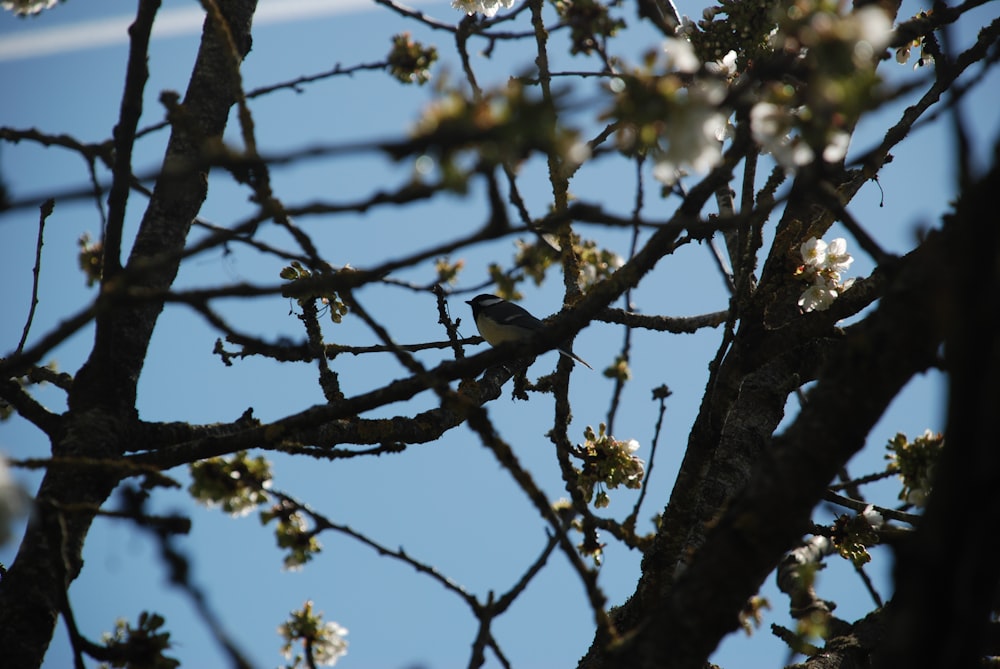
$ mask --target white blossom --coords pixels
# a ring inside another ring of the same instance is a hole
[[[334,666],[339,658],[346,654],[348,643],[344,637],[348,634],[348,630],[335,622],[327,622],[319,634],[319,638],[314,641],[312,646],[313,656],[317,664],[323,666]]]
[[[836,163],[846,157],[850,141],[850,134],[842,130],[837,129],[830,132],[827,138],[827,145],[823,151],[823,159],[828,163]]]
[[[802,293],[798,302],[798,306],[806,313],[813,311],[824,311],[829,308],[838,296],[837,290],[830,285],[825,279],[820,278]]]
[[[862,515],[872,528],[877,529],[882,527],[884,523],[884,518],[882,514],[875,509],[874,505],[868,504],[863,510],[860,515]]]
[[[841,273],[846,271],[853,262],[853,258],[846,250],[846,239],[837,238],[828,243],[812,236],[799,247],[803,264],[797,272],[811,283],[801,295],[797,305],[805,312],[826,310],[838,296],[849,289],[854,284],[854,278],[841,282]]]
[[[695,53],[691,42],[686,39],[680,38],[668,38],[665,43],[664,49],[667,54],[667,69],[676,72],[694,74],[700,67],[701,63]]]
[[[722,59],[712,62],[706,64],[706,69],[710,72],[720,76],[726,79],[731,79],[735,77],[737,73],[736,64],[737,54],[734,50],[730,50]]]
[[[826,249],[825,268],[839,276],[843,272],[847,270],[853,262],[853,257],[846,252],[846,240],[843,238],[836,238],[830,242]]]
[[[822,268],[827,263],[827,243],[812,236],[800,246],[800,253],[804,264],[807,269],[813,269]]]
[[[452,0],[452,7],[465,12],[468,14],[481,13],[487,18],[491,18],[496,15],[500,9],[508,9],[513,6],[515,0]]]

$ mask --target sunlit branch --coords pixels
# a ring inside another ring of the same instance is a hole
[[[471,344],[483,342],[482,337],[474,337],[475,342],[468,339],[461,339],[458,330],[458,325],[462,320],[454,321],[451,319],[446,298],[446,293],[440,284],[434,284],[432,291],[435,295],[438,311],[438,323],[444,327],[448,337],[448,342],[452,349],[454,357],[458,360],[463,359],[465,355],[463,346],[467,343]],[[411,350],[401,346],[399,347],[403,350]]]
[[[330,369],[327,356],[325,355],[323,337],[318,318],[318,312],[315,300],[305,300],[300,302],[302,313],[300,317],[307,334],[307,346],[311,356],[317,363],[319,374],[319,384],[327,401],[336,401],[343,398],[338,374]]]
[[[608,308],[597,315],[597,320],[625,325],[631,328],[638,328],[656,331],[665,331],[675,333],[692,333],[707,327],[716,327],[724,323],[730,314],[728,310],[719,311],[698,316],[682,317],[659,316],[640,314],[619,309]]]

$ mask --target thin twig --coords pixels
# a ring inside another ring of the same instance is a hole
[[[640,492],[632,511],[623,523],[634,532],[635,522],[646,495],[654,463],[666,409],[666,400],[672,393],[665,384],[653,390],[653,398],[659,400],[659,411],[646,468],[644,474]]]
[[[907,513],[884,507],[870,504],[856,500],[850,498],[828,490],[824,495],[824,500],[851,509],[858,513],[861,513],[870,507],[885,518],[902,522],[915,526],[920,523],[921,517],[918,515]]]
[[[336,523],[317,510],[287,494],[273,489],[263,491],[268,495],[274,496],[309,516],[315,525],[317,530],[331,530],[346,535],[375,550],[378,554],[392,558],[409,565],[419,572],[429,576],[443,586],[447,590],[456,594],[474,610],[478,610],[479,604],[475,597],[459,584],[444,575],[432,566],[410,557],[403,549],[394,550],[375,541],[348,526]]]
[[[48,199],[40,207],[39,225],[36,244],[35,261],[33,269],[33,280],[29,313],[18,345],[15,351],[15,355],[20,355],[23,351],[34,317],[38,301],[38,293],[41,257],[46,219],[53,213],[55,203],[53,199]]]

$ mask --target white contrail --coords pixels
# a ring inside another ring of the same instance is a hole
[[[128,39],[127,29],[134,19],[131,14],[80,22],[66,26],[44,27],[44,16],[32,19],[30,27],[0,36],[0,62],[24,59],[126,43]],[[254,25],[296,21],[319,16],[356,12],[374,8],[372,0],[262,0],[255,14]],[[188,7],[158,11],[152,34],[154,39],[200,32],[204,18],[204,10],[195,3]],[[428,0],[410,0],[409,5],[429,4]],[[47,11],[59,11],[57,7]]]

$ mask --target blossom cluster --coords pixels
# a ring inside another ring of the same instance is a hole
[[[711,64],[710,71],[721,76],[697,78],[689,87],[678,89],[670,99],[671,105],[668,121],[663,127],[665,148],[654,152],[655,165],[653,173],[655,179],[668,186],[672,185],[689,169],[699,173],[705,173],[721,163],[723,141],[732,134],[728,119],[732,112],[722,105],[728,91],[725,81],[735,70],[735,52],[730,52],[724,59]],[[690,42],[683,38],[667,39],[664,49],[667,55],[667,70],[684,75],[698,73],[702,64]]]
[[[161,669],[175,669],[182,665],[178,660],[162,654],[172,647],[169,632],[163,630],[166,620],[157,613],[144,611],[139,615],[137,625],[133,627],[127,620],[119,618],[116,622],[114,632],[104,632],[101,640],[109,652],[109,657],[135,657],[137,649],[141,649],[142,661],[99,665],[103,667],[114,666],[140,666]]]
[[[595,285],[600,281],[609,277],[618,269],[624,265],[624,259],[619,255],[606,249],[600,248],[593,240],[585,240],[580,245],[579,255],[580,269],[580,285],[586,289]]]
[[[580,448],[582,458],[584,462],[582,470],[578,472],[578,485],[588,504],[592,499],[596,508],[608,507],[610,501],[604,486],[612,489],[622,485],[633,490],[640,487],[645,471],[645,462],[633,454],[640,448],[639,441],[633,440],[621,441],[606,433],[606,427],[602,422],[596,435],[589,425],[585,430],[585,442]]]
[[[856,567],[860,567],[870,561],[871,557],[867,549],[879,542],[878,530],[884,525],[884,518],[880,512],[875,509],[874,505],[869,504],[855,516],[842,515],[833,523],[831,539],[839,554],[846,559],[850,560]]]
[[[903,483],[903,488],[899,495],[901,500],[918,507],[923,507],[932,489],[932,483],[936,464],[944,447],[945,440],[942,434],[933,432],[929,429],[912,441],[908,441],[904,434],[899,433],[888,442],[887,449],[891,452],[885,456],[889,460],[888,471],[897,472]]]
[[[344,637],[348,634],[348,630],[335,622],[322,622],[322,612],[314,614],[312,601],[306,601],[301,610],[291,612],[289,620],[281,624],[277,631],[286,641],[282,648],[282,652],[286,659],[294,659],[292,667],[305,666],[334,666],[340,658],[347,653],[348,642]],[[311,656],[311,661],[307,658],[304,664],[302,657],[294,654],[292,649],[295,641],[300,641]]]
[[[873,5],[846,12],[833,0],[798,0],[774,14],[762,3],[727,3],[707,9],[698,24],[685,17],[673,36],[667,36],[660,54],[648,54],[643,65],[632,71],[622,70],[607,82],[615,104],[603,117],[619,122],[616,138],[620,151],[652,158],[654,176],[669,191],[687,172],[706,173],[722,163],[724,142],[734,135],[730,118],[739,102],[750,100],[750,131],[755,142],[789,172],[819,160],[835,164],[846,157],[850,136],[849,131],[858,117],[875,103],[874,91],[879,82],[874,66],[893,38],[892,22],[885,10]],[[574,52],[588,52],[595,35],[611,35],[621,24],[605,11],[590,13],[570,2],[556,4],[563,19],[573,25],[585,22],[584,38],[574,38]],[[771,55],[794,60],[799,85],[790,85],[786,79],[766,81],[747,98],[739,68]],[[453,0],[453,8],[489,17],[513,5],[513,0]]]
[[[223,511],[235,517],[245,516],[257,507],[268,502],[269,497],[266,491],[270,488],[272,479],[269,462],[261,456],[250,458],[245,450],[228,457],[219,457],[202,460],[192,464],[190,470],[192,482],[188,490],[196,500],[210,508],[221,507]]]
[[[831,3],[820,0],[803,0],[794,4],[782,15],[770,40],[771,49],[795,58],[802,73],[802,85],[793,89],[782,82],[774,82],[762,90],[760,101],[751,109],[750,120],[752,136],[763,152],[768,153],[787,171],[794,171],[820,158],[834,164],[845,157],[849,140],[848,128],[874,101],[873,91],[879,82],[873,64],[890,43],[892,36],[892,24],[886,12],[874,4],[844,14]]]
[[[703,66],[690,41],[683,36],[666,39],[661,60],[651,55],[644,69],[614,77],[607,86],[614,97],[613,106],[603,118],[624,120],[616,135],[619,149],[627,154],[648,155],[654,160],[653,177],[670,188],[689,170],[704,173],[721,163],[723,142],[731,133],[729,118],[732,112],[725,104],[729,81],[735,74],[735,54],[730,54],[718,62]]]
[[[852,256],[846,252],[846,239],[837,238],[828,243],[813,236],[801,245],[800,250],[803,264],[797,268],[796,274],[810,283],[798,301],[798,305],[804,312],[821,311],[828,309],[835,299],[853,285],[854,279],[842,281],[842,273],[846,271],[853,262]]]
[[[272,506],[267,510],[262,510],[260,515],[261,523],[266,524],[276,520],[275,531],[276,542],[279,548],[288,550],[282,562],[285,570],[296,571],[323,549],[318,539],[316,530],[309,527],[305,517],[296,505],[286,500],[282,500]]]

